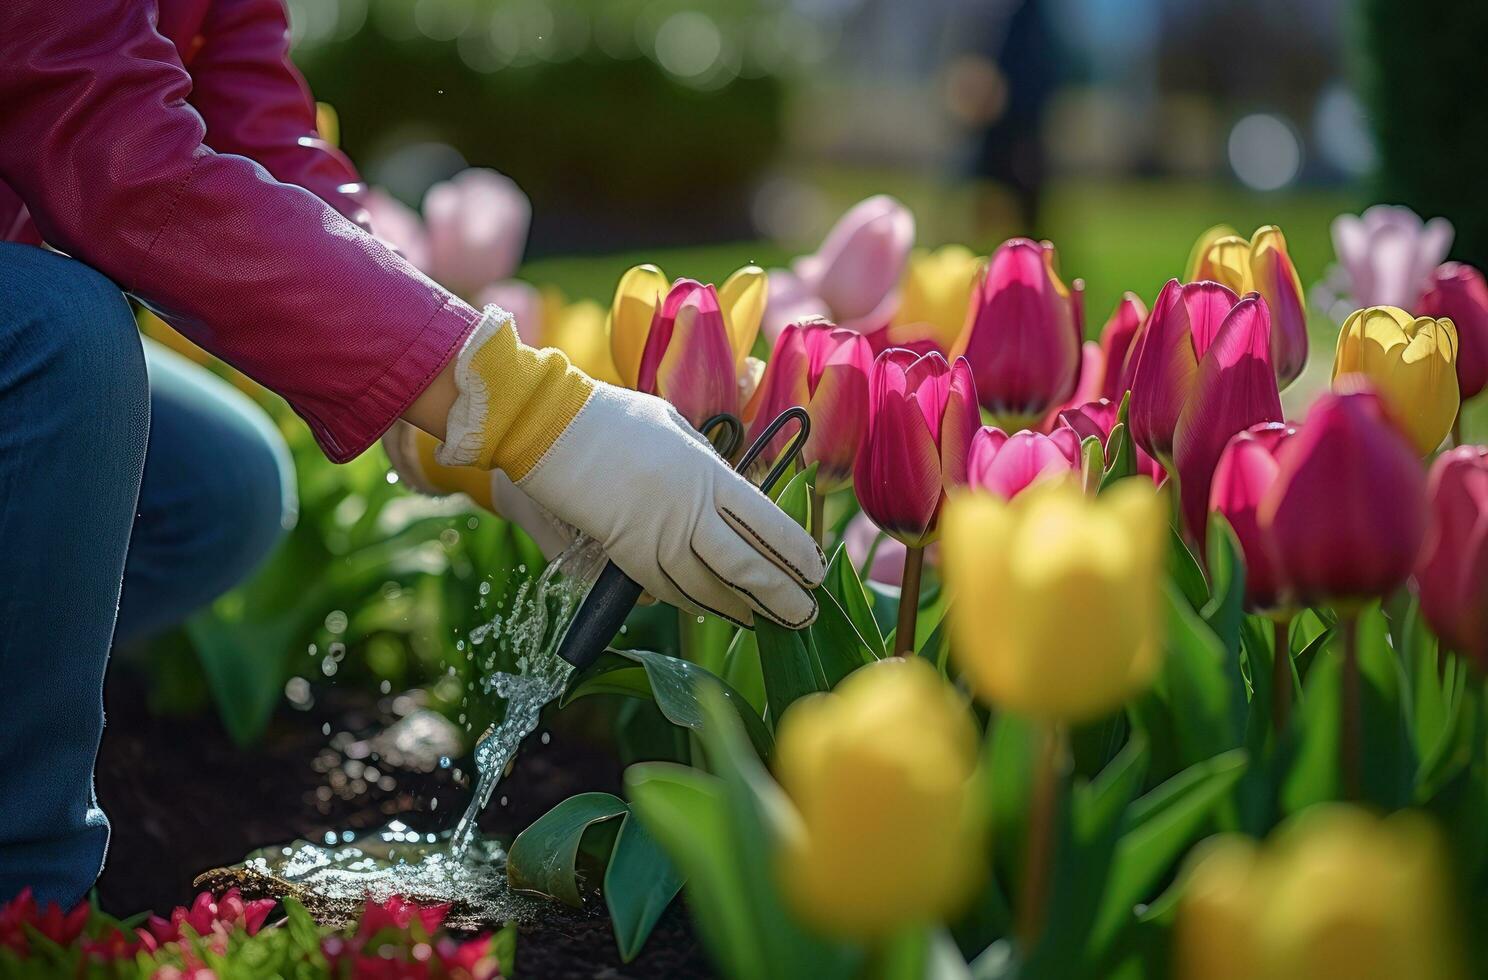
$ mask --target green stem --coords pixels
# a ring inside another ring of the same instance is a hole
[[[825,494],[820,493],[814,484],[808,487],[808,495],[810,506],[810,531],[819,549],[824,547],[824,526]]]
[[[923,547],[907,547],[906,552],[894,647],[894,656],[905,656],[914,654],[915,633],[919,600],[924,551]]]
[[[1340,615],[1343,633],[1344,655],[1342,682],[1342,704],[1340,742],[1340,761],[1345,799],[1352,801],[1361,799],[1362,779],[1362,740],[1361,681],[1358,656],[1358,615],[1352,610]]]
[[[1290,618],[1277,617],[1273,620],[1274,640],[1272,691],[1272,720],[1274,732],[1279,736],[1285,731],[1289,722],[1293,693],[1293,678],[1289,636]]]
[[[1064,736],[1057,723],[1041,726],[1042,736],[1029,806],[1029,816],[1020,899],[1017,911],[1016,932],[1026,959],[1043,933],[1049,896],[1059,789],[1058,776]]]

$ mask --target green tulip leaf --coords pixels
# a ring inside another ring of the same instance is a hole
[[[829,564],[823,586],[837,601],[859,634],[869,646],[876,659],[887,655],[882,635],[874,616],[872,602],[844,546],[838,546]]]
[[[683,881],[675,866],[640,820],[628,816],[621,823],[605,873],[603,890],[622,960],[628,963],[639,953],[659,918],[682,887]]]
[[[573,907],[582,907],[577,864],[582,839],[591,828],[603,822],[622,817],[630,811],[624,801],[608,793],[588,792],[568,798],[540,817],[516,837],[508,854],[508,880],[514,889],[558,900]]]
[[[1244,616],[1246,573],[1240,543],[1228,521],[1222,514],[1216,512],[1211,515],[1208,530],[1207,553],[1212,594],[1209,600],[1201,609],[1201,615],[1224,645],[1231,659],[1239,669],[1240,629]],[[1243,686],[1240,690],[1243,699]]]
[[[767,759],[773,750],[773,737],[749,701],[718,677],[699,665],[677,658],[645,650],[611,651],[572,681],[559,706],[563,706],[581,697],[593,694],[609,694],[652,699],[665,718],[673,724],[694,731],[701,731],[704,719],[697,693],[707,685],[716,685],[741,720],[757,753]]]
[[[1118,480],[1137,475],[1136,448],[1130,434],[1129,415],[1130,391],[1123,395],[1115,421],[1106,441],[1105,456],[1108,462],[1099,484],[1102,491]]]
[[[1203,610],[1209,601],[1210,592],[1200,563],[1175,527],[1170,526],[1170,551],[1169,570],[1170,576],[1194,610]]]
[[[757,622],[755,631],[771,723],[777,725],[784,712],[794,701],[807,694],[828,690],[828,683],[820,665],[809,645],[806,633],[789,630],[761,617]]]

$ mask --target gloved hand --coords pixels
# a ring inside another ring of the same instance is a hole
[[[812,623],[818,610],[811,589],[822,582],[827,562],[809,535],[715,453],[710,444],[662,399],[598,382],[578,371],[555,349],[535,350],[520,343],[510,314],[491,306],[455,361],[456,402],[449,413],[446,442],[435,451],[438,464],[503,470],[518,490],[548,514],[597,540],[611,560],[655,597],[693,612],[708,612],[747,625],[757,613],[792,629]]]

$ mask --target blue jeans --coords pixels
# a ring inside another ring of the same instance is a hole
[[[74,904],[90,889],[103,864],[110,829],[93,791],[93,768],[104,724],[102,691],[109,648],[169,626],[240,581],[265,557],[295,518],[294,481],[287,448],[267,417],[239,391],[183,358],[142,338],[119,287],[81,262],[33,247],[0,242],[0,903],[30,885],[39,899]]]

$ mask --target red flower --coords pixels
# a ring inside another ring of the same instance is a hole
[[[232,888],[219,899],[208,892],[199,893],[190,907],[176,907],[168,919],[152,915],[138,932],[146,948],[153,951],[165,944],[179,941],[183,938],[181,926],[188,926],[196,936],[207,937],[216,933],[224,936],[239,929],[251,937],[257,933],[276,903],[272,898],[244,902],[238,889]]]
[[[355,937],[364,942],[384,929],[406,931],[417,920],[424,936],[430,935],[438,929],[447,915],[451,907],[449,903],[421,906],[416,902],[394,895],[384,903],[373,901],[367,902]]]
[[[59,946],[70,946],[81,934],[90,916],[90,909],[86,902],[81,902],[65,914],[58,903],[50,902],[43,908],[38,906],[30,888],[26,887],[10,901],[0,907],[0,945],[23,955],[29,950],[30,943],[27,926]]]
[[[81,946],[85,957],[102,963],[111,963],[133,959],[143,947],[143,943],[133,934],[111,926],[98,937],[83,940]]]

